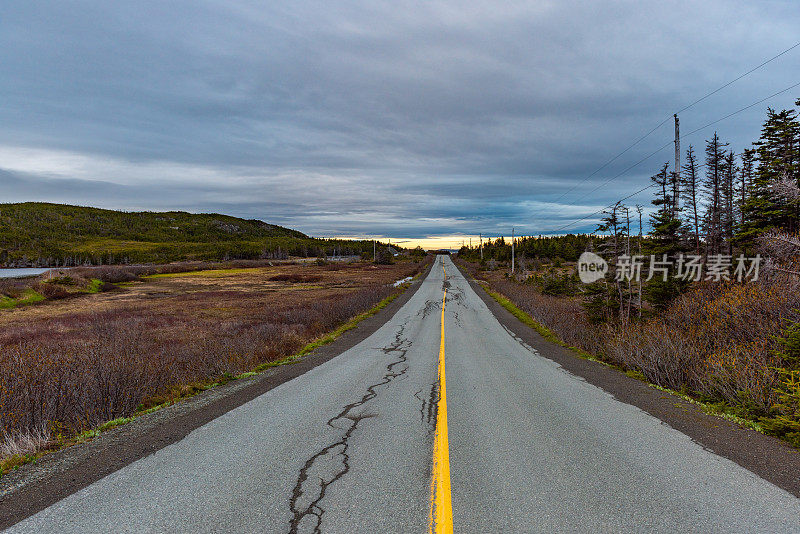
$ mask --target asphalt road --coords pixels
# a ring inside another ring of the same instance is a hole
[[[533,532],[800,532],[800,500],[725,458],[714,455],[672,427],[567,372],[519,340],[498,321],[447,257],[440,257],[418,291],[384,326],[354,348],[195,430],[189,436],[94,483],[10,528],[11,533],[166,532],[245,532],[408,533],[429,531],[432,494],[437,527],[465,533]],[[442,483],[432,489],[432,475],[449,478],[450,508],[442,499]],[[446,370],[438,365],[443,330]],[[442,370],[447,384],[438,380]]]

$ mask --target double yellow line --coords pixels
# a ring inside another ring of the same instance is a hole
[[[445,331],[444,326],[447,289],[445,285],[441,309],[441,336],[438,365],[439,397],[437,409],[437,420],[434,443],[430,504],[429,527],[429,534],[451,534],[453,530],[450,478],[449,449],[447,422],[445,359]],[[442,265],[445,282],[447,277],[444,265]]]

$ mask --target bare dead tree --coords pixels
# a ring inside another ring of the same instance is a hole
[[[630,209],[626,206],[622,206],[625,212],[626,222],[626,255],[631,256],[630,230]],[[631,289],[631,281],[629,277],[627,280],[627,299],[624,322],[628,323],[630,319],[631,306],[633,295]]]
[[[700,225],[699,208],[698,204],[699,200],[699,178],[697,161],[693,147],[690,145],[687,151],[686,158],[686,163],[683,167],[682,179],[683,183],[682,191],[686,202],[686,208],[688,211],[689,227],[693,234],[696,254],[700,254]]]
[[[796,180],[792,179],[786,172],[782,176],[770,184],[770,189],[777,195],[790,202],[795,202],[800,200],[800,188]]]
[[[637,204],[636,207],[637,212],[639,221],[638,244],[638,255],[641,256],[642,254],[643,228],[642,220],[643,208],[642,206]],[[642,316],[642,284],[641,275],[638,278],[638,316],[640,320]]]
[[[766,232],[757,238],[757,242],[762,250],[770,257],[777,271],[797,276],[800,276],[800,238],[778,230],[777,229]]]

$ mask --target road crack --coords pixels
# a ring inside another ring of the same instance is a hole
[[[441,302],[437,300],[430,300],[426,302],[425,307],[420,310],[417,314],[417,317],[421,315],[423,319],[427,318],[433,312],[441,309]]]
[[[321,504],[330,486],[347,474],[350,468],[349,440],[363,419],[376,416],[375,414],[353,413],[377,396],[377,389],[404,375],[408,370],[406,354],[412,342],[402,337],[407,323],[403,323],[396,334],[394,342],[381,349],[386,355],[397,354],[397,358],[387,365],[385,373],[380,381],[367,387],[361,399],[347,405],[335,416],[326,423],[332,428],[344,431],[340,439],[323,448],[307,460],[301,469],[290,500],[290,509],[293,515],[290,524],[289,534],[298,534],[302,532],[321,534],[322,521],[325,510]]]
[[[424,390],[421,389],[413,395],[420,401],[420,421],[424,423],[428,426],[428,433],[432,433],[435,429],[439,397],[438,381],[434,381],[431,385],[427,398],[423,398],[421,395]]]

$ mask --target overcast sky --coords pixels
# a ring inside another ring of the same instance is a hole
[[[673,138],[671,121],[584,183],[589,174],[672,113],[799,41],[800,13],[797,1],[459,1],[172,1],[98,2],[5,0],[0,18],[0,202],[37,200],[131,210],[180,210],[224,213],[276,223],[319,236],[383,236],[397,239],[476,234],[541,233],[555,230],[643,186],[662,163],[671,160],[671,146],[614,181],[604,182]],[[681,131],[688,132],[800,81],[800,47],[681,114]],[[756,138],[767,107],[789,108],[800,95],[800,86],[683,140],[698,145],[716,129],[738,152]],[[568,229],[593,230],[593,217]],[[649,203],[647,193],[630,200]]]

